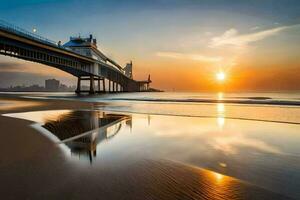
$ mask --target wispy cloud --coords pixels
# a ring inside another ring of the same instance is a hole
[[[260,29],[260,26],[255,26],[250,29],[252,30],[256,30]]]
[[[208,62],[218,62],[222,60],[224,58],[217,56],[208,56],[200,54],[187,54],[175,52],[158,52],[157,51],[156,56],[160,57],[164,57],[174,59],[185,59],[197,61]]]
[[[222,151],[226,154],[236,154],[242,146],[243,147],[255,149],[262,152],[277,154],[283,154],[283,153],[280,149],[275,146],[268,144],[263,141],[251,138],[246,137],[242,135],[235,135],[235,137],[219,137],[215,138],[211,144],[212,145],[214,149]]]
[[[12,62],[0,62],[0,71],[11,71],[17,69],[18,69],[21,64],[20,63]]]
[[[42,76],[46,76],[48,77],[49,75],[55,77],[55,76],[60,77],[64,77],[68,76],[66,73],[60,70],[56,69],[52,67],[42,65],[35,63],[27,62],[21,63],[23,62],[19,62],[9,61],[11,62],[0,61],[0,73],[19,73],[35,75]]]
[[[224,32],[221,36],[215,37],[212,38],[209,47],[219,47],[229,45],[239,47],[243,47],[248,45],[251,43],[262,40],[268,37],[270,37],[279,33],[280,32],[292,27],[299,26],[297,25],[293,25],[291,26],[283,26],[266,30],[261,31],[253,33],[241,35],[236,29],[232,28]]]

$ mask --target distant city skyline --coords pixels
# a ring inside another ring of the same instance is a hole
[[[39,91],[37,92],[44,91],[58,91],[67,92],[65,91],[73,92],[76,88],[76,86],[74,85],[66,85],[59,80],[52,78],[54,79],[46,79],[43,84],[38,84],[36,83],[25,85],[26,84],[12,85],[6,87],[0,86],[0,91]],[[86,89],[90,86],[84,85],[82,86]]]
[[[153,87],[165,90],[186,91],[258,91],[267,90],[271,91],[300,90],[300,46],[300,2],[296,0],[239,1],[235,0],[164,0],[142,1],[133,0],[123,1],[114,0],[110,1],[48,0],[13,1],[3,0],[0,5],[0,19],[14,24],[56,41],[67,42],[70,36],[94,34],[98,41],[98,47],[110,57],[117,61],[124,67],[127,62],[133,60],[133,76],[138,79],[146,79],[145,74],[150,74],[153,82]],[[0,88],[23,84],[27,85],[38,84],[42,85],[45,79],[55,78],[61,80],[68,85],[76,85],[76,78],[59,70],[39,64],[7,57],[0,55]],[[222,71],[225,80],[217,81],[216,77]]]

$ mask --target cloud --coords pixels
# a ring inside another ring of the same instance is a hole
[[[252,30],[256,30],[260,29],[260,26],[255,26],[250,29]]]
[[[235,154],[239,151],[238,150],[240,147],[256,149],[257,151],[269,153],[278,154],[284,154],[281,150],[276,147],[266,143],[263,141],[251,138],[248,138],[241,135],[237,135],[234,137],[219,137],[215,138],[211,144],[212,145],[214,149],[222,151],[226,154]]]
[[[0,71],[8,71],[18,69],[18,68],[21,64],[20,63],[10,62],[0,62]]]
[[[222,57],[214,56],[207,56],[199,54],[188,54],[173,52],[158,52],[157,51],[156,56],[161,57],[163,57],[175,59],[185,59],[197,61],[210,62],[218,62],[222,60],[223,59]]]
[[[291,28],[299,25],[293,25],[291,26],[283,26],[266,30],[248,34],[240,35],[236,29],[232,28],[224,32],[221,36],[215,37],[212,38],[210,43],[209,47],[215,48],[213,47],[219,47],[229,45],[231,46],[242,47],[249,45],[251,43],[265,39],[265,38],[273,36],[289,28]]]
[[[25,61],[18,62],[10,61],[8,62],[0,62],[0,73],[8,72],[9,73],[23,73],[41,76],[47,76],[52,75],[54,78],[55,76],[62,77],[66,77],[67,75],[67,73],[55,68],[40,64],[31,62],[23,62]]]
[[[55,68],[31,62],[22,61],[7,59],[7,61],[0,60],[0,87],[8,87],[12,85],[23,85],[23,84],[27,85],[38,84],[43,85],[45,79],[54,78],[61,80],[66,84],[73,84],[75,78],[67,73]]]
[[[206,36],[210,36],[214,33],[208,31],[203,34]]]

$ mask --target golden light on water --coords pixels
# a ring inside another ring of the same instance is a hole
[[[217,121],[218,126],[222,128],[224,126],[225,122],[225,118],[223,117],[219,117],[218,116]]]
[[[217,182],[221,182],[224,176],[223,175],[216,172],[213,172]]]
[[[218,103],[217,106],[217,123],[220,128],[224,128],[223,127],[225,123],[225,105],[222,103]]]
[[[217,106],[217,113],[219,116],[224,114],[225,110],[225,107],[223,103],[218,103]]]
[[[223,92],[218,92],[217,95],[218,100],[223,100],[224,96]]]

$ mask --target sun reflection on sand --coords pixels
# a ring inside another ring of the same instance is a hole
[[[214,172],[213,172],[215,176],[215,178],[217,182],[221,182],[223,180],[224,176],[221,174]]]
[[[223,103],[218,103],[217,106],[217,114],[220,115],[224,114],[225,110],[225,107]]]
[[[219,127],[223,127],[225,123],[225,118],[223,117],[219,117],[218,116],[217,121]]]
[[[222,190],[218,192],[224,193],[223,192],[227,193],[223,190],[223,189],[228,187],[229,185],[229,181],[230,183],[229,179],[231,179],[227,176],[217,172],[213,171],[208,171],[209,177],[209,178],[211,182],[210,184],[216,189],[213,190]]]

